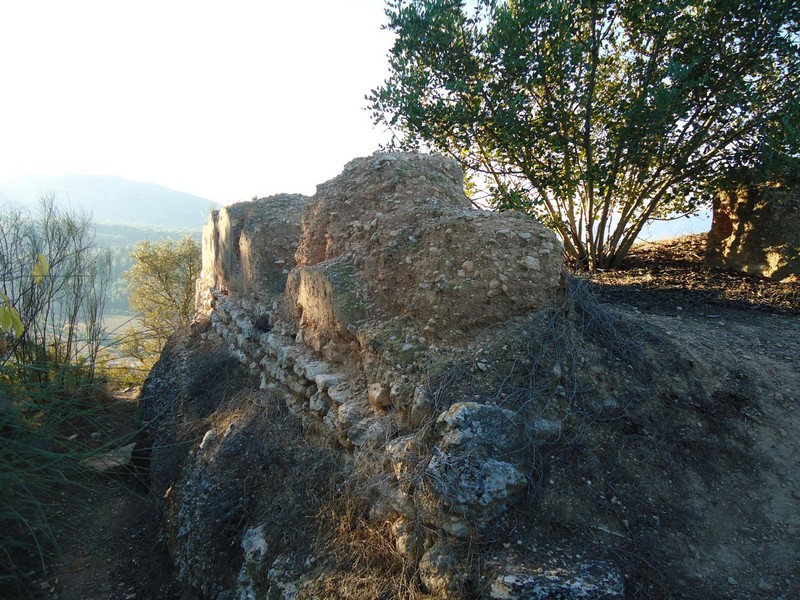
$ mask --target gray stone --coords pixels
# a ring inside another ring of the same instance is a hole
[[[316,376],[328,372],[328,364],[322,361],[319,361],[302,357],[297,357],[295,361],[293,369],[296,374],[305,378],[313,381]]]
[[[393,435],[393,428],[390,417],[379,417],[371,416],[356,423],[348,429],[347,436],[353,445],[362,448],[383,448],[387,440]]]
[[[499,515],[506,509],[511,498],[526,487],[528,480],[525,474],[509,463],[491,458],[479,457],[468,455],[439,453],[431,459],[426,471],[429,481],[450,511],[473,518],[480,524],[484,524]]]
[[[83,461],[87,466],[95,470],[102,472],[108,471],[128,466],[132,459],[132,454],[137,444],[135,442],[98,455],[87,458]]]
[[[463,588],[466,582],[467,574],[464,564],[465,558],[462,551],[458,546],[444,542],[440,542],[430,547],[420,560],[418,569],[420,580],[429,592],[445,596],[449,594],[458,594]]]
[[[550,442],[558,440],[562,434],[562,425],[561,421],[542,419],[536,419],[533,424],[533,428],[536,441],[539,442],[546,441]]]
[[[415,387],[410,417],[412,425],[417,426],[421,425],[424,420],[430,416],[431,408],[431,400],[424,386],[419,385]]]
[[[344,375],[339,373],[334,373],[322,372],[324,373],[319,373],[314,376],[314,380],[319,390],[326,392],[331,388],[339,385],[346,379]]]
[[[522,443],[522,431],[513,412],[493,405],[482,404],[475,402],[457,402],[439,416],[436,423],[436,431],[440,440],[437,445],[443,449],[456,448],[476,450],[481,447],[490,453],[506,453],[519,448]]]
[[[609,564],[598,561],[586,561],[573,566],[544,567],[532,567],[512,564],[493,565],[489,567],[491,575],[488,598],[499,600],[608,600],[624,597],[624,588],[622,575]]]

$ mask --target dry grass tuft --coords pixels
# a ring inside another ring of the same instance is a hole
[[[367,496],[363,496],[363,482],[351,475],[347,477],[330,490],[330,495],[317,515],[318,531],[317,543],[322,551],[334,558],[335,566],[311,584],[303,587],[298,597],[302,599],[351,600],[388,600],[400,598],[411,600],[431,599],[420,587],[415,565],[397,552],[388,521],[377,522],[370,512],[372,505]]]

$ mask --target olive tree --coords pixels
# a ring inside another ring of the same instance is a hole
[[[617,267],[648,220],[695,213],[708,199],[708,191],[732,168],[763,166],[797,152],[800,76],[800,3],[794,0],[486,0],[390,0],[386,27],[396,34],[388,79],[368,96],[376,124],[386,124],[395,134],[394,147],[437,150],[458,160],[470,176],[483,178],[497,209],[525,209],[555,229],[563,241],[567,256],[586,269]]]

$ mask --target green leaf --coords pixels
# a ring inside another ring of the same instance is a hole
[[[9,298],[4,292],[0,292],[0,296],[2,297],[3,304],[0,308],[0,331],[5,332],[12,328],[17,338],[22,335],[24,328],[18,311],[12,304]]]
[[[19,312],[15,308],[11,307],[9,311],[11,317],[11,321],[16,337],[21,337],[23,333],[24,329],[23,323],[22,323]]]
[[[43,278],[49,273],[49,263],[46,256],[40,252],[37,256],[36,261],[32,270],[32,275],[35,283],[38,285],[42,284]]]

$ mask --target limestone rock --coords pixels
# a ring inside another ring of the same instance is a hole
[[[513,412],[496,406],[470,402],[458,402],[440,415],[436,422],[436,453],[428,464],[426,473],[434,491],[442,500],[449,513],[439,521],[440,526],[460,537],[471,536],[475,530],[489,523],[506,509],[515,495],[526,487],[528,480],[518,465],[507,461],[522,447],[522,431]]]
[[[392,534],[395,540],[395,546],[398,553],[403,556],[409,559],[414,560],[418,558],[423,545],[424,537],[422,534],[420,523],[402,516],[392,523],[391,530]]]
[[[125,467],[131,464],[133,452],[137,444],[134,442],[98,455],[87,458],[83,461],[87,466],[97,471],[104,472]]]
[[[257,588],[260,573],[264,568],[264,559],[268,553],[268,547],[262,525],[248,529],[242,537],[241,545],[244,555],[244,561],[241,566],[237,582],[237,597],[241,600],[254,600],[259,596]]]
[[[386,454],[391,464],[392,469],[398,482],[402,484],[408,480],[416,471],[415,467],[419,462],[420,458],[419,455],[418,442],[415,435],[410,434],[393,439],[386,446]]]
[[[430,547],[424,554],[419,563],[419,577],[423,584],[429,592],[447,597],[451,594],[458,594],[464,586],[468,575],[463,567],[465,557],[461,548],[455,545],[444,542],[440,542]]]
[[[439,448],[477,449],[481,448],[490,453],[505,453],[520,448],[522,431],[515,415],[512,411],[495,406],[472,402],[457,402],[439,416],[436,422],[436,431],[439,437]]]
[[[510,463],[492,458],[477,455],[440,453],[431,459],[426,472],[433,487],[440,496],[449,510],[473,520],[479,525],[486,524],[504,511],[512,498],[527,486],[527,476]]]
[[[500,600],[608,600],[624,597],[623,579],[619,572],[610,565],[599,561],[587,561],[574,565],[551,567],[532,567],[511,563],[496,564],[489,567],[491,575],[488,598]]]
[[[426,418],[430,416],[432,405],[431,399],[427,391],[424,386],[419,385],[415,387],[410,415],[411,424],[414,426],[420,426]]]

